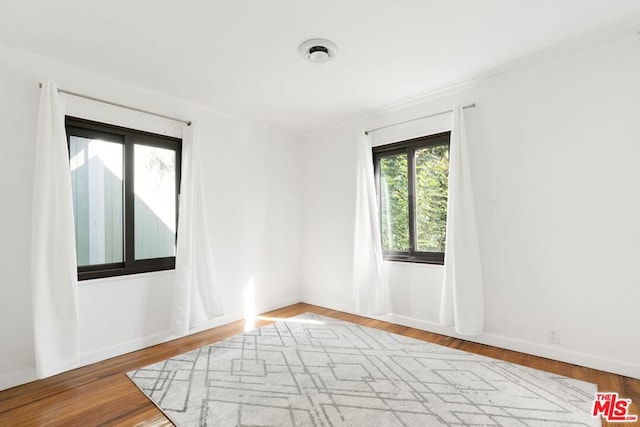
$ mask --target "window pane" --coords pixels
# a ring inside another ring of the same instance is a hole
[[[416,184],[416,218],[417,240],[417,251],[438,252],[444,252],[445,242],[448,187],[448,168],[449,164],[448,157],[449,151],[447,146],[442,145],[415,150]]]
[[[84,266],[123,262],[123,148],[121,144],[74,136],[70,136],[70,166],[78,266]]]
[[[176,222],[176,152],[172,150],[136,144],[134,148],[134,197],[135,225],[134,229],[135,237],[135,259],[148,259],[175,256]]]
[[[399,154],[389,156],[381,157],[379,163],[380,173],[381,227],[383,250],[409,252],[409,218],[407,154]]]

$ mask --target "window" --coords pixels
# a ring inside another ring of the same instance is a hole
[[[182,140],[74,118],[66,117],[66,128],[69,152],[79,280],[171,269],[175,268],[175,255],[181,151]]]
[[[450,133],[447,132],[373,148],[374,165],[379,206],[383,253],[386,260],[444,264],[448,186],[449,148]]]

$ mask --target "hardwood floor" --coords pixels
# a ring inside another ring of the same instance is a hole
[[[98,425],[121,426],[168,426],[172,425],[163,415],[136,387],[126,376],[126,372],[244,332],[244,320],[233,323],[114,358],[55,376],[16,387],[0,392],[0,426],[94,426]],[[280,318],[287,318],[306,312],[312,312],[446,346],[487,356],[599,384],[599,390],[618,392],[620,396],[634,400],[630,413],[637,414],[640,401],[640,380],[520,353],[474,343],[389,323],[366,318],[316,306],[300,303],[267,313],[260,317],[273,319],[256,319],[256,327],[267,325]],[[606,426],[629,426],[630,424],[605,423]]]

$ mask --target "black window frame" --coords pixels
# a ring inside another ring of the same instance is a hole
[[[385,261],[393,261],[444,265],[444,252],[422,251],[417,251],[416,209],[415,170],[415,151],[419,149],[445,145],[450,149],[450,131],[444,132],[378,146],[372,148],[374,167],[376,191],[379,217],[379,224],[382,224],[382,219],[380,181],[380,170],[379,163],[381,158],[402,153],[407,155],[408,180],[409,226],[409,251],[395,251],[383,250],[383,257]]]
[[[71,136],[78,136],[123,144],[123,262],[91,265],[87,266],[78,266],[78,281],[175,269],[175,256],[149,259],[135,260],[135,253],[134,171],[134,145],[142,145],[166,149],[175,150],[176,186],[176,242],[178,230],[177,230],[181,176],[182,140],[177,138],[74,117],[65,116],[65,126],[68,149],[70,154],[70,142]]]

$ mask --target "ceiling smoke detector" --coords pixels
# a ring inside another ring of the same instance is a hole
[[[304,42],[300,45],[299,50],[300,55],[305,59],[311,62],[326,62],[331,60],[337,55],[337,46],[331,41],[324,39],[312,39]]]

